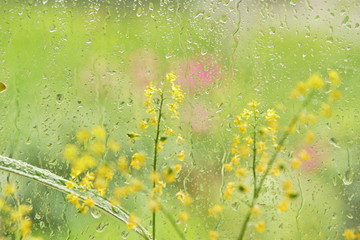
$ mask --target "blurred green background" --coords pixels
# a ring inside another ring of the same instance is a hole
[[[190,210],[194,215],[185,227],[188,239],[207,239],[207,230],[217,226],[222,239],[233,239],[238,234],[243,208],[237,199],[231,200],[224,217],[218,223],[207,216],[207,210],[211,204],[221,202],[222,162],[228,160],[232,136],[235,131],[232,120],[252,98],[262,102],[264,109],[282,105],[281,123],[285,124],[300,105],[286,97],[297,81],[306,80],[310,73],[317,72],[325,76],[329,69],[339,70],[342,80],[342,99],[334,107],[332,119],[321,120],[315,127],[316,142],[309,146],[299,145],[296,136],[290,140],[290,149],[297,150],[304,147],[313,151],[316,161],[312,167],[304,168],[297,174],[287,172],[285,178],[293,178],[303,195],[293,203],[290,212],[280,214],[274,207],[279,199],[278,186],[269,183],[261,203],[266,210],[263,217],[267,222],[267,231],[258,235],[251,224],[248,231],[248,239],[340,239],[344,228],[356,227],[360,222],[359,160],[360,52],[360,3],[355,0],[330,0],[325,2],[310,0],[275,0],[233,1],[229,0],[127,1],[104,0],[100,1],[12,1],[0,0],[0,80],[8,85],[8,90],[0,95],[0,154],[23,160],[68,178],[68,169],[62,156],[62,150],[67,143],[73,142],[76,129],[103,124],[112,136],[124,144],[122,150],[126,155],[134,151],[128,142],[126,133],[139,130],[139,121],[146,116],[143,104],[143,91],[148,81],[160,81],[168,71],[176,74],[187,96],[179,121],[169,124],[186,138],[185,150],[188,155],[185,173],[169,191],[168,207],[177,214],[179,207],[172,195],[185,185],[196,201]],[[42,186],[14,176],[9,177],[19,183],[23,200],[32,203],[35,234],[48,239],[120,239],[139,239],[136,235],[108,216],[95,214],[79,215],[74,207],[65,201],[64,195]],[[144,225],[149,226],[150,216],[142,203],[146,196],[138,196],[127,203],[128,208],[144,214]],[[161,217],[159,239],[177,239],[169,223]],[[136,144],[137,149],[150,149],[149,141]],[[316,99],[311,106],[316,110],[323,99]],[[5,182],[8,174],[0,173],[1,183]]]

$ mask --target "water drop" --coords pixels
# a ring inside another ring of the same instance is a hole
[[[101,210],[95,209],[97,208],[92,208],[91,211],[92,218],[93,217],[96,219],[100,218],[102,215],[100,211]]]
[[[149,4],[149,10],[153,11],[154,9],[154,5],[151,1]]]
[[[4,92],[7,88],[6,84],[2,82],[0,82],[0,93]]]
[[[342,22],[342,24],[346,24],[349,20],[349,16],[345,16],[345,17]]]
[[[240,203],[238,202],[234,202],[234,204],[233,202],[231,206],[234,211],[237,211],[239,207]]]
[[[344,175],[342,180],[343,180],[344,185],[348,185],[352,184],[353,180],[353,171],[352,173],[351,169],[350,169],[346,171]]]
[[[142,9],[143,8],[139,7],[136,14],[137,17],[141,17],[142,15]]]
[[[125,231],[124,230],[121,234],[121,236],[123,239],[127,239],[129,234],[129,232]]]
[[[96,231],[100,233],[104,231],[109,224],[107,223],[101,223],[97,226]]]
[[[63,95],[61,94],[57,94],[56,97],[56,102],[59,104],[61,104],[63,99]]]
[[[342,147],[338,146],[337,141],[336,139],[332,137],[332,138],[329,139],[329,143],[336,148],[340,148]]]
[[[49,29],[50,34],[51,33],[56,32],[56,26],[53,24],[52,24]]]

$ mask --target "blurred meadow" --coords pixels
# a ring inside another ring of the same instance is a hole
[[[286,213],[280,213],[274,203],[280,201],[279,188],[270,178],[259,202],[263,209],[262,217],[267,223],[264,233],[254,231],[254,223],[250,223],[245,239],[342,239],[344,229],[357,227],[360,223],[360,146],[360,96],[360,2],[356,0],[330,0],[326,1],[304,0],[176,0],[88,0],[39,0],[16,1],[0,0],[0,81],[7,85],[6,91],[0,93],[0,155],[18,159],[68,178],[69,166],[62,155],[66,144],[74,143],[77,130],[98,125],[104,126],[110,136],[121,144],[121,154],[129,156],[139,150],[153,154],[151,137],[156,133],[150,129],[144,133],[145,137],[134,144],[128,140],[128,132],[140,132],[139,124],[146,116],[144,91],[149,82],[159,83],[170,72],[174,73],[185,94],[185,101],[179,110],[180,118],[175,120],[166,119],[167,125],[183,136],[186,141],[183,145],[186,156],[182,172],[176,182],[168,187],[163,203],[172,212],[177,213],[182,207],[172,197],[181,187],[193,197],[194,203],[187,208],[191,215],[187,224],[178,224],[189,240],[208,240],[208,230],[216,228],[220,235],[219,239],[236,239],[241,226],[243,203],[237,197],[224,203],[222,189],[225,179],[223,164],[230,159],[232,139],[236,131],[233,121],[252,98],[261,103],[263,109],[274,108],[280,116],[279,125],[286,125],[299,108],[300,102],[289,99],[290,90],[300,81],[304,81],[313,73],[319,73],[326,79],[328,70],[333,69],[340,73],[342,98],[334,104],[332,118],[319,120],[313,128],[316,140],[309,145],[300,141],[306,129],[299,129],[287,142],[288,153],[281,156],[284,161],[290,161],[292,155],[301,149],[307,149],[313,159],[296,171],[286,171],[282,177],[292,179],[300,194]],[[16,175],[0,172],[0,188],[9,180],[16,183],[20,200],[32,205],[33,234],[48,239],[143,239],[124,224],[94,208],[83,215],[65,199],[65,194]],[[123,202],[124,208],[136,211],[142,218],[142,225],[149,229],[151,216],[146,204],[146,193],[141,193]],[[158,240],[180,240],[164,216],[158,214]],[[207,211],[215,203],[223,203],[226,207],[221,218],[216,220],[209,217]],[[161,152],[160,162],[172,161],[176,145]],[[324,99],[316,97],[309,108],[315,111]],[[114,154],[114,162],[120,156]]]

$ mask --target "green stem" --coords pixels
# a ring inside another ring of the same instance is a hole
[[[257,184],[256,167],[256,159],[257,155],[256,142],[256,127],[254,124],[254,134],[253,138],[254,136],[253,143],[253,161],[252,165],[253,164],[252,168],[253,172],[254,186],[253,199],[257,198],[256,197]]]
[[[163,93],[160,94],[160,99],[159,112],[157,122],[156,136],[154,142],[154,149],[153,168],[153,172],[156,173],[157,169],[157,168],[158,148],[160,132],[160,126],[162,115],[162,109],[164,101]],[[152,235],[153,239],[156,239],[156,211],[153,211],[152,216]],[[156,183],[154,180],[153,184],[153,188],[155,188]]]
[[[309,104],[315,92],[311,92],[304,101],[301,107],[291,120],[286,130],[278,143],[278,147],[281,148],[286,140],[290,134],[291,133],[287,130],[294,129],[293,128],[297,122],[303,109]],[[259,196],[265,181],[269,173],[271,168],[276,160],[279,152],[280,152],[280,149],[276,149],[270,160],[263,176],[260,181],[257,189],[254,189],[254,193],[252,202],[250,208],[250,209],[254,207]],[[248,224],[249,221],[251,217],[251,213],[249,210],[246,215],[239,235],[238,240],[242,240],[245,234]]]
[[[100,196],[88,190],[87,191],[77,187],[70,189],[66,188],[65,185],[69,180],[63,178],[47,170],[42,169],[21,161],[6,157],[0,155],[0,170],[19,175],[35,181],[39,183],[50,187],[54,189],[62,192],[68,194],[75,194],[79,196],[83,201],[87,197],[91,197],[94,201],[96,207],[126,224],[128,223],[129,215],[125,209],[119,207],[112,204],[108,201]],[[148,240],[152,240],[152,238],[146,229],[140,225],[139,225],[133,230],[145,239]]]
[[[179,236],[182,240],[186,240],[186,238],[183,232],[179,227],[175,220],[170,213],[166,211],[163,207],[164,206],[161,206],[161,210],[165,216],[174,228]]]

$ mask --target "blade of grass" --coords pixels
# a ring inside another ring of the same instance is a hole
[[[94,201],[96,207],[126,224],[128,223],[129,215],[126,210],[120,207],[114,205],[105,199],[101,197],[90,191],[81,191],[78,188],[68,189],[65,185],[68,180],[49,171],[34,166],[19,160],[17,160],[0,155],[0,170],[15,174],[30,179],[47,186],[67,194],[75,194],[84,199],[87,197],[91,197]],[[139,225],[133,230],[145,239],[152,240],[152,237],[146,229],[140,225]]]

